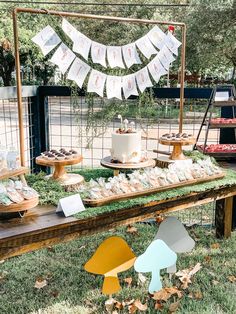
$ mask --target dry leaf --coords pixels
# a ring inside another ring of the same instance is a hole
[[[182,283],[182,288],[184,289],[188,288],[188,286],[192,281],[191,282],[191,277],[201,269],[201,265],[202,264],[198,263],[191,269],[192,268],[182,270],[177,272],[176,275]]]
[[[211,244],[211,246],[212,249],[216,249],[220,248],[220,244],[218,243],[215,243]]]
[[[136,234],[134,235],[138,234],[138,231],[136,227],[129,225],[128,226],[126,230],[126,232],[132,234]]]
[[[227,277],[230,282],[232,283],[236,282],[236,277],[234,276],[229,276]]]
[[[194,292],[193,296],[194,294],[194,299],[199,300],[203,299],[203,295],[201,291],[198,291]]]
[[[125,278],[124,281],[124,282],[128,284],[128,287],[130,287],[132,282],[132,277],[127,277],[129,278]]]
[[[38,289],[42,289],[43,287],[47,286],[48,283],[47,280],[44,279],[40,277],[38,279],[37,277],[34,287]]]
[[[218,285],[220,282],[216,280],[212,280],[212,284],[214,285]]]
[[[160,224],[164,219],[164,217],[162,216],[157,216],[155,219],[157,224]]]
[[[116,310],[111,313],[113,314],[118,314],[118,312]]]
[[[143,286],[147,279],[142,273],[138,273],[138,285],[139,285]]]
[[[135,314],[136,313],[138,309],[137,308],[134,304],[130,305],[129,304],[128,311],[129,309],[129,314]]]
[[[135,299],[134,304],[137,308],[139,311],[146,311],[148,307],[147,304],[142,304],[140,300],[136,300]]]
[[[160,310],[160,312],[163,308],[164,307],[162,303],[157,301],[156,300],[155,306],[155,310]]]
[[[126,303],[124,304],[128,306],[134,303],[135,300],[133,299],[129,301],[125,301],[124,303]]]
[[[208,256],[204,256],[206,257],[204,258],[207,263],[210,263],[211,259],[211,256],[207,255]]]
[[[179,307],[180,303],[178,300],[177,302],[175,302],[171,304],[170,305],[168,311],[169,309],[169,313],[173,313],[176,312]]]
[[[125,304],[125,303],[122,302],[122,303],[118,301],[116,301],[115,305],[115,309],[116,308],[120,310],[122,310],[124,308]]]
[[[183,292],[176,287],[170,287],[168,288],[169,287],[165,288],[167,292],[168,292],[172,295],[173,295],[177,294],[178,298],[182,298],[183,296]]]
[[[55,297],[58,297],[59,293],[59,292],[60,291],[55,290],[50,293],[53,297],[57,298]]]
[[[169,292],[164,288],[159,291],[154,293],[152,298],[155,300],[161,301],[165,301],[165,302],[171,297],[171,293]]]
[[[116,303],[116,300],[112,298],[111,298],[105,301],[105,307],[107,312],[110,313],[113,311],[115,303]]]

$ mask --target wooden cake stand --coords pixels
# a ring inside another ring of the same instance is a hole
[[[182,150],[182,146],[192,145],[195,144],[195,139],[193,138],[188,138],[190,139],[174,140],[169,140],[159,139],[159,143],[163,145],[173,146],[173,150],[169,158],[169,160],[182,160],[189,159],[185,157]]]
[[[150,167],[155,167],[156,163],[155,160],[151,159],[146,160],[142,162],[136,163],[117,163],[111,162],[111,156],[106,156],[108,157],[103,158],[100,163],[102,166],[107,168],[114,169],[114,176],[118,175],[121,169],[122,170],[128,170],[145,168]]]
[[[36,163],[40,165],[50,167],[54,167],[54,171],[52,175],[47,176],[46,178],[51,178],[55,180],[61,184],[61,185],[66,187],[68,186],[77,185],[81,184],[84,180],[84,179],[81,175],[68,173],[66,171],[65,166],[68,166],[77,164],[81,162],[83,158],[82,156],[77,156],[79,157],[63,160],[49,160],[40,156],[36,158]]]

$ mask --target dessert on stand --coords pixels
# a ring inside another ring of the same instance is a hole
[[[9,150],[1,148],[0,155],[0,218],[8,218],[15,217],[15,215],[20,215],[21,217],[30,209],[34,208],[38,203],[38,193],[33,189],[28,186],[24,175],[28,172],[28,168],[19,166],[19,157],[17,151],[11,147]]]
[[[112,147],[110,151],[112,155],[106,157],[101,160],[101,165],[108,168],[114,169],[114,175],[118,175],[120,170],[141,169],[139,168],[154,167],[156,162],[152,159],[148,159],[146,152],[142,151],[141,138],[141,132],[135,129],[135,122],[129,122],[126,118],[123,122],[122,115],[117,115],[120,120],[120,127],[116,131],[112,133]]]
[[[62,148],[58,150],[54,149],[41,153],[41,156],[36,158],[36,163],[40,165],[50,167],[54,167],[54,171],[53,174],[46,177],[47,179],[51,178],[59,183],[66,188],[72,187],[80,184],[85,180],[81,175],[72,173],[68,173],[64,167],[79,164],[83,160],[83,156],[79,155],[77,151],[72,149],[68,151],[66,149]]]

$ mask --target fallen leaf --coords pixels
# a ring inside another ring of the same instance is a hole
[[[142,273],[138,273],[138,285],[143,286],[144,284],[147,280],[147,279]]]
[[[113,311],[115,303],[116,303],[116,300],[112,298],[111,298],[105,301],[105,307],[107,312],[110,313]]]
[[[34,286],[35,288],[40,289],[45,288],[43,287],[47,286],[48,283],[47,280],[40,277],[38,278],[37,278]]]
[[[59,291],[55,290],[53,292],[52,290],[50,294],[54,297],[56,297],[54,298],[58,297],[59,293]]]
[[[162,216],[157,216],[155,219],[157,224],[160,224],[164,219],[164,217]]]
[[[177,298],[182,298],[183,296],[183,292],[176,287],[168,287],[164,289],[172,295],[176,295],[175,294],[179,297]]]
[[[129,225],[128,226],[126,230],[127,233],[134,234],[134,235],[138,234],[138,231],[136,227]]]
[[[122,302],[122,303],[118,301],[116,301],[115,305],[115,309],[116,308],[120,310],[122,310],[124,308],[125,304],[125,303]]]
[[[194,294],[194,299],[199,300],[203,299],[203,295],[201,291],[198,291],[194,292],[193,296]]]
[[[216,280],[212,280],[212,284],[214,285],[218,285],[220,282]]]
[[[134,304],[130,305],[129,304],[128,311],[129,309],[129,314],[135,314],[136,313],[138,309],[137,308]]]
[[[148,307],[147,304],[142,304],[140,300],[136,300],[135,299],[134,304],[137,308],[139,311],[146,311]]]
[[[210,263],[211,259],[211,256],[207,255],[208,256],[204,256],[206,257],[204,258],[207,263]]]
[[[128,306],[134,303],[135,300],[133,299],[129,301],[125,301],[124,303],[126,303],[124,304]]]
[[[164,307],[162,303],[157,301],[156,300],[155,307],[154,306],[155,310],[160,310],[160,312],[163,308]]]
[[[115,310],[116,311],[112,311],[112,314],[117,314],[119,313]]]
[[[184,289],[188,288],[188,286],[191,282],[192,284],[191,277],[201,269],[201,265],[202,264],[198,263],[191,269],[191,268],[178,271],[175,275],[177,276],[182,283],[182,288]]]
[[[234,276],[229,276],[227,277],[230,282],[232,283],[236,282],[236,277]]]
[[[176,312],[179,307],[180,303],[178,300],[177,302],[171,303],[168,309],[169,311],[169,313],[173,313]]]
[[[211,246],[212,249],[216,249],[220,248],[220,244],[218,243],[215,243],[211,244]]]
[[[152,297],[154,300],[161,301],[165,301],[165,302],[171,297],[171,293],[165,290],[167,289],[164,289],[166,288],[162,289],[159,291],[154,293]]]
[[[128,284],[128,287],[130,287],[132,282],[132,277],[127,277],[129,278],[125,278],[124,281],[124,282]]]

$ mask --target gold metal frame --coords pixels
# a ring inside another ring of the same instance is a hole
[[[183,124],[183,117],[184,95],[185,64],[186,38],[186,25],[183,23],[163,21],[140,19],[117,17],[104,16],[76,13],[51,10],[47,10],[26,8],[15,8],[12,13],[13,22],[14,38],[15,59],[16,71],[17,89],[18,109],[19,131],[20,145],[20,149],[21,165],[25,167],[24,140],[23,110],[22,99],[22,86],[20,74],[19,40],[18,27],[18,22],[17,17],[19,13],[42,14],[46,15],[46,14],[64,17],[75,17],[83,19],[91,19],[109,21],[114,21],[124,23],[151,24],[169,25],[173,25],[181,28],[182,32],[182,38],[181,61],[181,72],[180,101],[179,124],[179,132],[182,132]]]

